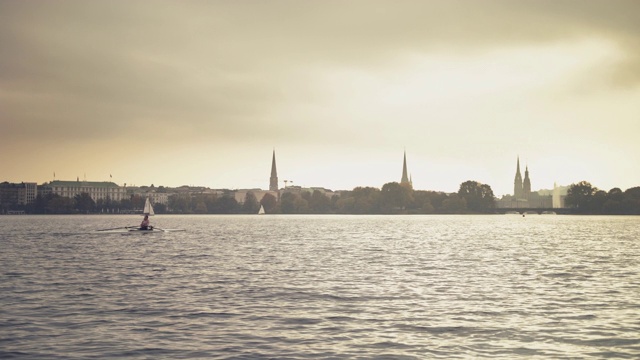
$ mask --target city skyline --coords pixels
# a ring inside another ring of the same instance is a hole
[[[268,189],[259,186],[251,188],[230,187],[222,188],[211,188],[219,190],[247,190],[258,189],[264,191],[276,191],[285,189],[288,187],[294,187],[306,189],[313,188],[323,188],[333,191],[349,191],[353,189],[335,189],[319,186],[306,187],[297,185],[291,180],[284,179],[280,181],[277,175],[276,155],[275,148],[272,152],[271,167]],[[516,160],[516,171],[513,192],[504,194],[494,194],[499,198],[504,195],[527,199],[531,193],[540,191],[547,192],[558,188],[569,187],[555,183],[551,189],[542,188],[536,189],[531,188],[528,166],[525,166],[524,177],[524,181],[521,175],[519,156]],[[63,179],[57,178],[54,171],[52,180],[40,183],[27,180],[19,181],[23,183],[42,185],[51,184],[57,182],[73,183],[77,182],[86,183],[114,184],[114,186],[143,187],[157,187],[161,186],[169,188],[173,188],[186,186],[193,187],[202,187],[202,185],[195,184],[175,186],[169,186],[160,183],[142,184],[115,184],[111,174],[108,181],[104,180],[87,179],[86,175],[81,179],[77,175],[76,180],[70,179]],[[394,182],[408,186],[413,189],[412,183],[412,176],[408,170],[406,155],[406,150],[403,156],[402,169],[402,173],[400,181],[393,180],[386,183]],[[420,191],[424,191],[447,192],[442,190],[430,189],[414,189]],[[380,188],[383,186],[372,186],[376,188]],[[447,193],[454,193],[457,191],[451,191]],[[624,187],[622,191],[627,190]],[[0,179],[1,182],[6,180]]]
[[[95,2],[63,1],[34,3],[0,0],[0,122],[1,180],[47,182],[56,179],[112,180],[119,184],[268,189],[273,148],[276,152],[280,187],[286,179],[295,185],[343,190],[400,181],[404,150],[414,189],[455,192],[463,181],[473,180],[490,185],[496,195],[512,194],[516,156],[530,173],[532,191],[586,180],[602,190],[640,186],[640,144],[636,139],[640,129],[640,3],[633,1],[584,2],[508,1],[465,2],[449,1],[257,2],[127,1]]]

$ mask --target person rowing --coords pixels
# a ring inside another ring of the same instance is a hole
[[[143,221],[141,222],[139,230],[153,230],[153,226],[150,226],[149,223],[150,223],[148,215],[145,215]]]

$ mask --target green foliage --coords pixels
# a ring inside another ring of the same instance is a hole
[[[490,213],[494,211],[495,207],[495,201],[493,191],[489,185],[479,183],[479,182],[470,180],[461,184],[458,193],[459,196],[465,200],[467,208],[472,212],[481,213]]]
[[[326,214],[332,212],[331,205],[332,207],[331,199],[326,196],[325,194],[318,190],[314,190],[314,191],[310,198],[309,202],[309,206],[310,212],[317,214]]]
[[[295,203],[296,195],[291,192],[286,192],[281,195],[280,208],[281,206],[281,212],[285,214],[291,214],[295,213]]]
[[[308,201],[304,199],[301,195],[291,192],[286,192],[281,195],[281,204],[280,202],[281,209],[282,214],[301,214],[308,213]]]
[[[588,213],[592,211],[592,206],[593,197],[598,190],[597,188],[593,187],[590,183],[585,181],[582,181],[576,184],[572,184],[569,188],[565,200],[566,205],[575,209],[581,213]]]
[[[155,203],[157,204],[153,204],[154,210],[156,214],[163,214],[167,213],[167,207],[165,204],[159,203]]]
[[[582,181],[576,184],[572,184],[569,188],[565,200],[566,205],[574,209],[574,213],[585,214],[608,214],[621,215],[625,214],[632,215],[640,215],[640,187],[636,187],[630,188],[623,192],[620,188],[613,188],[607,192],[598,189],[586,181]]]
[[[74,199],[57,195],[54,195],[48,202],[46,208],[46,212],[52,214],[70,214],[75,212],[75,203]]]
[[[433,214],[441,212],[445,212],[442,209],[442,203],[449,197],[444,193],[440,192],[428,191],[414,191],[413,195],[414,197],[414,202],[411,208],[414,213],[423,214]]]
[[[243,205],[242,206],[242,212],[246,214],[255,214],[259,211],[260,205],[254,193],[250,191],[246,193]]]
[[[321,190],[295,192],[287,190],[281,194],[280,199],[269,192],[258,202],[254,193],[248,192],[241,206],[235,199],[235,193],[227,190],[221,195],[203,192],[191,193],[184,191],[169,196],[168,205],[154,204],[156,213],[197,214],[230,214],[239,213],[256,214],[261,204],[267,213],[302,214],[441,214],[492,213],[495,209],[494,196],[490,186],[474,181],[467,181],[461,184],[457,193],[450,194],[432,191],[415,191],[396,182],[384,184],[382,189],[370,187],[359,187],[328,198]],[[585,181],[570,186],[565,202],[575,213],[594,214],[640,214],[640,187],[630,188],[623,192],[620,188],[613,188],[607,192],[599,190]],[[114,201],[108,198],[94,201],[85,193],[69,198],[49,193],[45,195],[39,194],[33,203],[26,206],[14,207],[10,209],[23,209],[29,213],[43,214],[100,213],[119,213],[129,211],[139,211],[143,208],[145,197],[134,195],[120,201]]]
[[[445,214],[462,214],[467,212],[467,204],[465,198],[460,196],[457,194],[452,194],[442,201],[441,212]]]
[[[341,197],[336,200],[334,205],[337,213],[348,214],[372,214],[379,213],[379,209],[380,189],[369,187],[356,187],[350,192],[343,193]]]
[[[238,213],[240,207],[238,203],[235,199],[231,194],[225,194],[216,201],[216,207],[219,212],[217,213],[225,214],[229,214]]]
[[[82,213],[90,213],[94,211],[96,205],[94,201],[90,196],[88,193],[82,193],[80,194],[75,196],[74,198],[77,210]]]
[[[177,213],[191,213],[191,197],[186,194],[178,194],[174,195],[170,195],[168,200],[169,204],[169,208],[172,212]]]
[[[383,185],[380,196],[380,206],[381,212],[389,214],[392,213],[405,213],[406,207],[413,202],[412,189],[395,182],[391,182]]]
[[[271,214],[276,212],[277,204],[277,198],[273,195],[269,193],[268,193],[263,196],[263,197],[260,202],[260,204],[264,207],[265,211],[265,213]]]

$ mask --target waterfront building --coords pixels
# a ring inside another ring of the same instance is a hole
[[[0,184],[0,213],[13,214],[23,214],[25,206],[34,203],[35,200],[38,193],[38,188],[37,183],[30,182],[14,183],[4,182]]]
[[[52,194],[72,198],[83,193],[87,193],[95,201],[102,199],[103,200],[109,199],[113,201],[119,201],[128,198],[126,187],[122,187],[112,182],[100,182],[80,181],[79,179],[76,181],[65,181],[55,180],[43,186],[49,187]]]
[[[162,186],[158,187],[150,186],[143,186],[139,187],[131,186],[127,187],[127,195],[134,195],[144,199],[148,198],[152,204],[159,204],[168,205],[168,200],[172,190],[168,188]]]
[[[14,183],[4,182],[0,184],[0,204],[4,210],[18,206],[22,206],[33,203],[37,197],[38,191],[37,183],[30,182]]]
[[[150,202],[155,205],[155,204],[159,204],[168,205],[168,201],[170,194],[165,192],[147,191],[138,190],[133,192],[133,194],[141,197],[142,198],[149,198]]]

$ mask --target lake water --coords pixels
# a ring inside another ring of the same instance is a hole
[[[640,217],[570,216],[537,215],[445,216],[154,216],[151,223],[161,228],[187,228],[187,232],[129,236],[92,232],[97,229],[139,224],[141,216],[0,216],[0,358],[135,358],[296,359],[300,358],[401,359],[450,358],[640,358]]]

